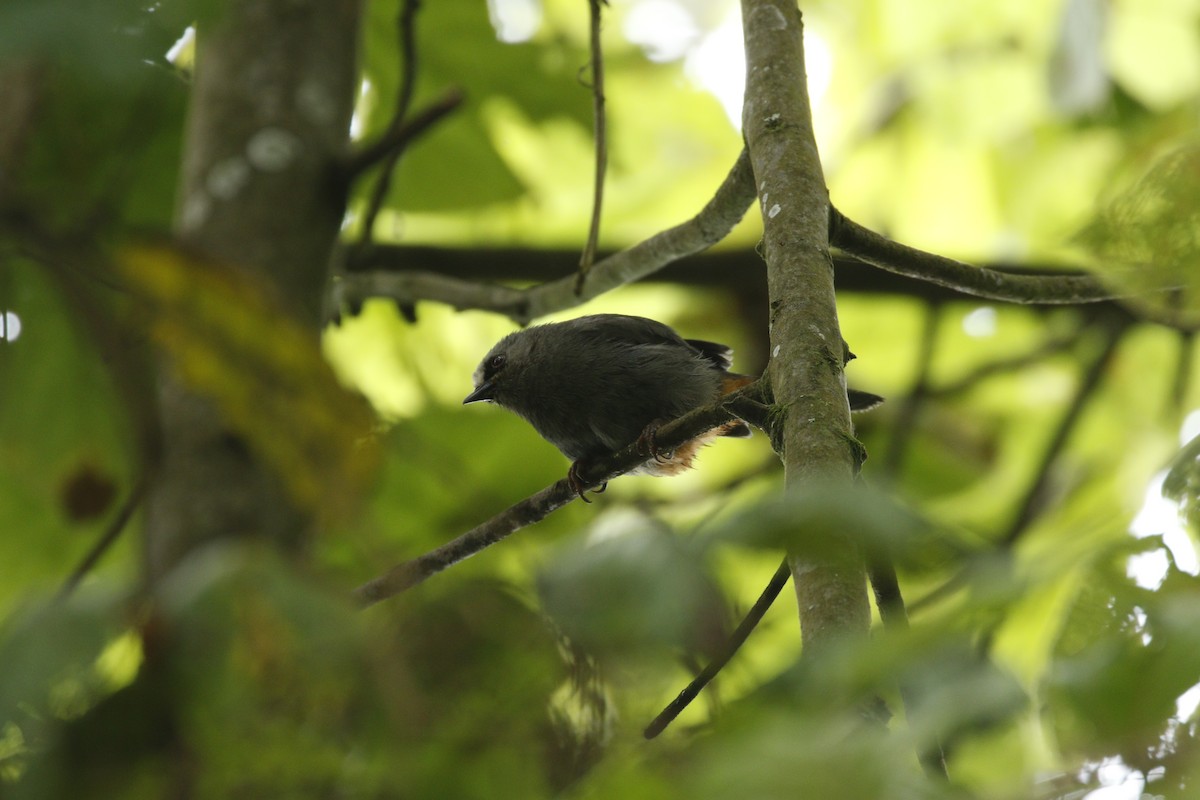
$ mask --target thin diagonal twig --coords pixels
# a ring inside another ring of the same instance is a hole
[[[740,648],[758,624],[791,577],[790,566],[785,558],[754,604],[724,644],[721,650],[713,659],[655,718],[644,730],[644,738],[651,739],[657,737],[699,694],[728,663]]]
[[[100,537],[64,582],[57,595],[57,600],[61,601],[67,598],[120,536],[140,504],[145,492],[146,482],[144,477],[138,479],[130,490],[129,495]]]
[[[394,567],[384,574],[358,587],[353,593],[361,606],[368,606],[401,593],[443,570],[506,538],[517,531],[539,521],[579,496],[566,477],[522,500],[444,545]],[[762,392],[759,381],[722,398],[711,405],[696,409],[658,429],[655,440],[661,449],[673,449],[739,415],[735,409],[746,407],[747,412],[755,412],[754,407],[742,404]],[[647,457],[635,441],[617,453],[590,463],[575,475],[582,490],[592,489],[644,463]]]

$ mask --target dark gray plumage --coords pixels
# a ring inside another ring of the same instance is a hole
[[[614,452],[643,437],[648,428],[676,418],[753,381],[751,377],[730,372],[732,350],[726,346],[702,340],[685,340],[667,325],[646,318],[613,314],[599,314],[530,328],[510,334],[496,344],[483,359],[474,375],[475,389],[463,402],[492,401],[522,416],[545,438],[576,463]],[[747,436],[751,433],[745,423],[734,420],[668,453],[655,453],[637,471],[655,475],[673,475],[689,467],[698,449],[717,436]],[[851,392],[851,405],[856,411],[873,406],[881,399],[867,393]]]
[[[649,425],[668,421],[711,401],[752,379],[728,371],[732,351],[724,345],[698,340],[686,340],[664,324],[645,318],[603,313],[534,327],[510,334],[493,347],[474,374],[476,389],[463,402],[491,400],[525,418],[544,437],[575,462],[613,452],[637,440]],[[693,452],[676,452],[669,458],[650,461],[640,469],[653,474],[673,474],[689,466]],[[748,435],[748,429],[740,422],[718,432],[727,435]]]

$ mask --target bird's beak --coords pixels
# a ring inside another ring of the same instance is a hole
[[[485,401],[491,401],[494,399],[492,393],[494,386],[493,381],[484,381],[469,394],[463,401],[464,405],[476,402]]]

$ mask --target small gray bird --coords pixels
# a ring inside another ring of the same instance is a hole
[[[690,467],[699,448],[718,436],[749,437],[747,424],[735,419],[669,452],[658,452],[653,443],[654,428],[754,381],[752,377],[730,372],[732,349],[709,341],[684,339],[668,326],[647,318],[613,314],[598,314],[529,328],[507,335],[490,350],[474,373],[474,390],[462,402],[492,401],[522,416],[547,440],[574,462],[567,477],[582,498],[578,473],[581,463],[618,450],[636,441],[646,443],[650,458],[634,471],[657,476],[675,475]],[[856,391],[856,410],[874,406],[882,398]]]

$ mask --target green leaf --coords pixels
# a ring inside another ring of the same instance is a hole
[[[605,538],[590,544],[576,542],[563,550],[541,572],[537,586],[544,608],[570,639],[589,651],[630,656],[647,653],[663,647],[680,648],[690,652],[712,652],[725,638],[727,621],[723,598],[703,563],[668,532],[635,515],[623,515],[605,522]]]
[[[1191,141],[1176,148],[1155,161],[1139,180],[1111,201],[1080,235],[1080,239],[1104,266],[1106,274],[1121,287],[1138,295],[1129,302],[1165,314],[1183,314],[1185,319],[1194,319],[1200,311],[1200,286],[1195,265],[1200,257],[1200,204],[1195,201],[1200,185],[1200,144]]]
[[[22,323],[19,338],[0,341],[0,524],[7,533],[0,538],[0,608],[6,608],[18,594],[33,587],[57,584],[66,577],[71,563],[84,553],[107,522],[113,500],[97,505],[103,498],[94,493],[114,490],[122,498],[132,485],[130,444],[123,407],[114,391],[111,378],[70,305],[65,304],[48,271],[21,260],[7,259],[0,280],[4,309],[17,315]],[[77,492],[82,477],[94,488],[81,497]],[[94,513],[78,514],[80,500],[87,502]]]
[[[843,553],[847,546],[858,546],[870,558],[878,558],[909,569],[928,569],[942,567],[967,551],[962,544],[911,509],[886,494],[863,486],[811,482],[748,508],[705,532],[706,544],[727,543],[784,551],[817,558]]]
[[[403,155],[390,200],[391,206],[405,210],[430,211],[476,208],[520,197],[525,189],[495,149],[488,105],[502,99],[536,122],[562,116],[588,126],[590,118],[590,93],[575,80],[575,68],[586,63],[586,55],[552,40],[535,43],[505,44],[497,39],[485,3],[422,3],[415,20],[418,59],[417,90],[410,113],[451,87],[462,87],[467,99],[463,106]],[[363,140],[372,141],[386,130],[393,117],[400,79],[399,52],[396,32],[399,0],[376,0],[368,4],[364,48],[364,75],[371,89],[359,113],[363,115]],[[357,188],[366,191],[367,180]]]

